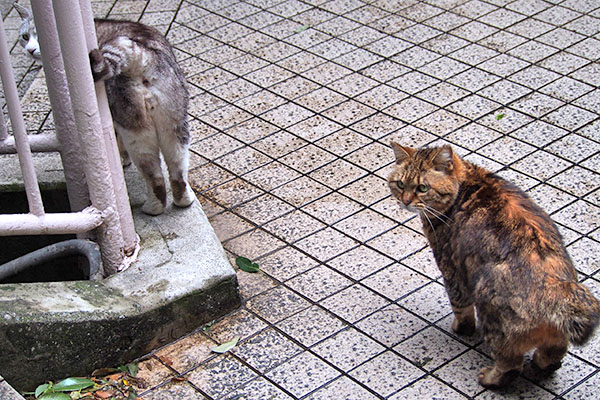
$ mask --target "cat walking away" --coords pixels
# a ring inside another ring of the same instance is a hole
[[[478,379],[483,386],[492,388],[506,385],[522,371],[525,353],[536,348],[532,361],[535,367],[548,372],[558,369],[570,343],[582,345],[590,338],[600,319],[600,307],[598,301],[585,286],[577,282],[577,274],[556,227],[547,214],[516,186],[487,170],[462,159],[448,146],[416,149],[392,143],[396,159],[395,167],[388,180],[392,195],[404,209],[418,213],[423,223],[423,229],[444,279],[445,286],[455,317],[452,329],[458,334],[472,334],[476,329],[475,310],[485,339],[493,351],[495,366],[481,369]]]
[[[89,55],[94,81],[105,81],[109,105],[118,139],[125,147],[120,151],[126,165],[129,155],[144,178],[147,186],[147,197],[142,209],[146,214],[157,215],[163,212],[167,204],[167,190],[161,167],[160,154],[161,152],[168,169],[174,204],[181,207],[188,207],[196,199],[187,179],[189,160],[189,135],[187,119],[189,96],[184,75],[166,38],[155,29],[137,22],[96,19],[95,24],[99,48],[91,51]],[[40,59],[39,46],[31,12],[25,7],[14,4],[22,19],[19,41],[32,57]]]

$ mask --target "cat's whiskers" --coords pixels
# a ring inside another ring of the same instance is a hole
[[[430,212],[434,217],[447,226],[449,227],[451,226],[447,223],[449,222],[453,222],[452,219],[439,211],[429,206],[425,205],[424,206],[425,211]],[[443,217],[444,218],[446,219],[444,221]]]
[[[424,211],[420,211],[419,213],[420,215],[425,217],[425,218],[428,222],[431,227],[433,235],[434,235],[435,242],[437,243],[437,236],[435,230],[431,221],[429,217]]]

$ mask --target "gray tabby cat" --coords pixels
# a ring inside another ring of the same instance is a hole
[[[108,100],[116,132],[125,149],[120,150],[125,165],[130,157],[145,179],[147,187],[147,198],[142,209],[146,214],[157,215],[162,213],[167,204],[167,192],[159,155],[161,152],[168,169],[174,204],[180,207],[188,207],[196,198],[187,181],[189,158],[188,148],[190,139],[187,121],[187,113],[189,98],[184,75],[167,40],[156,29],[136,22],[96,19],[95,24],[99,48],[91,51],[89,55],[94,81],[105,81]],[[20,43],[34,59],[40,59],[40,50],[31,12],[18,4],[14,4],[22,19],[19,35]]]

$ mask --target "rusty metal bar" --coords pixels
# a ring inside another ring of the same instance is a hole
[[[12,68],[10,64],[10,56],[3,22],[0,17],[0,74],[13,130],[14,137],[26,191],[30,212],[37,216],[41,216],[45,214],[40,191],[32,160],[31,152],[23,119],[22,111]]]

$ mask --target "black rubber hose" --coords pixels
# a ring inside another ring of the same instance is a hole
[[[79,239],[73,239],[53,244],[27,254],[0,266],[0,281],[32,267],[57,258],[73,255],[82,255],[87,258],[89,266],[89,278],[93,280],[102,278],[100,271],[102,263],[99,247],[96,243],[89,240]]]

